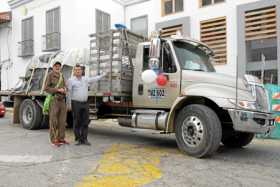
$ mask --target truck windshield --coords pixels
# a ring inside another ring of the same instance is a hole
[[[215,72],[215,70],[212,64],[211,63],[211,57],[198,45],[194,45],[186,42],[180,41],[174,41],[173,43],[176,55],[180,64],[182,69],[187,70],[198,71],[211,72]]]

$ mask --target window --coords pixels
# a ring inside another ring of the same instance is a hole
[[[276,38],[266,38],[268,39],[252,40],[246,41],[246,46],[247,62],[258,62],[262,61],[263,55],[266,61],[277,60],[277,42]]]
[[[271,69],[269,70],[265,70],[264,73],[263,77],[265,79],[263,80],[264,84],[270,83],[271,84],[278,84],[277,74],[277,70],[275,69]],[[261,73],[262,75],[261,71],[247,71],[247,74],[250,74],[255,76],[259,78],[260,80],[261,78]]]
[[[164,42],[162,46],[161,59],[161,65],[159,65],[163,68],[160,68],[164,71],[162,72],[169,73],[175,73],[177,71],[176,66],[176,65],[172,56],[172,54],[169,44],[165,43]]]
[[[247,62],[259,62],[262,60],[262,56],[264,56],[266,60],[277,60],[277,28],[276,7],[274,6],[270,7],[266,7],[258,9],[245,12],[245,32],[246,46]]]
[[[175,53],[180,64],[182,69],[187,70],[195,71],[214,72],[215,70],[212,65],[211,62],[211,57],[207,55],[207,53],[202,49],[199,46],[184,42],[180,41],[174,41],[173,44],[175,52]]]
[[[214,4],[223,2],[226,0],[198,0],[200,1],[199,4],[200,2],[200,7],[201,7]]]
[[[22,40],[23,41],[19,42],[19,56],[23,57],[28,56],[30,56],[34,54],[33,37],[33,17],[32,17],[30,18],[29,18],[22,20]]]
[[[184,5],[183,0],[162,0],[161,5],[162,3],[162,16],[183,11],[183,7]]]
[[[205,43],[213,50],[215,54],[214,58],[216,64],[226,64],[227,62],[227,46],[226,27],[226,18],[224,17],[220,17],[222,18],[218,18],[210,20],[202,21],[200,25],[201,25],[201,41]]]
[[[110,14],[107,13],[99,10],[97,8],[96,10],[96,33],[103,32],[110,30],[111,26],[111,19]]]
[[[143,66],[142,71],[144,71],[148,69],[149,69],[149,52],[150,46],[147,45],[143,47]]]
[[[176,32],[179,31],[182,33],[182,25],[176,25],[174,26],[173,26],[162,28],[160,34],[162,38],[166,38],[172,36],[172,35],[176,35]]]
[[[177,71],[175,62],[173,57],[172,54],[169,44],[163,42],[160,57],[160,62],[159,66],[160,70],[161,71],[165,73],[174,73]],[[150,46],[147,45],[143,47],[143,66],[142,71],[144,71],[150,68],[149,65],[149,52]]]
[[[43,35],[43,40],[44,45],[43,50],[49,51],[54,50],[59,50],[60,48],[60,8],[54,8],[56,9],[52,9],[46,12],[46,35]]]
[[[148,17],[146,16],[140,16],[142,17],[132,18],[131,21],[131,28],[132,32],[134,32],[143,36],[147,37],[148,35]]]

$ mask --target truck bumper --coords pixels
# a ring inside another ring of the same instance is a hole
[[[265,113],[249,111],[233,109],[228,109],[228,111],[233,122],[233,128],[237,131],[255,133],[265,133],[269,134],[274,128],[274,118],[271,113]]]

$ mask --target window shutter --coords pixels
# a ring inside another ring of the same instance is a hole
[[[52,19],[53,21],[52,11],[48,11],[46,14],[46,34],[51,33],[52,33],[53,22]]]
[[[56,9],[54,9],[53,13],[53,17],[54,25],[53,32],[55,32],[59,33],[60,31],[60,9],[58,8]]]
[[[277,23],[276,12],[276,8],[277,7],[273,6],[271,7],[267,7],[259,9],[247,11],[245,13],[246,41],[262,39],[276,37],[277,35]]]
[[[96,10],[96,31],[97,33],[102,31],[102,26],[101,28],[102,24],[102,19],[101,12],[98,10]]]
[[[201,41],[207,44],[214,51],[215,55],[215,62],[218,64],[225,64],[227,61],[227,46],[226,27],[226,18],[224,17],[220,17],[222,18],[219,18],[203,21],[200,23],[201,27]]]
[[[148,35],[148,17],[146,16],[142,16],[140,17],[139,17],[131,19],[131,28],[132,32],[134,32],[143,36],[147,37]]]
[[[28,40],[29,38],[29,40],[33,40],[33,18],[29,20],[29,25],[28,29],[29,27],[29,33],[28,31],[29,34]]]
[[[181,31],[182,33],[182,25],[177,25],[175,26],[174,26],[162,28],[161,33],[161,37],[165,38],[168,37],[173,36],[171,35],[176,35],[177,30],[178,31]]]
[[[175,12],[183,11],[183,9],[184,5],[183,0],[175,0]]]
[[[96,30],[97,34],[99,32],[104,32],[110,30],[111,26],[111,19],[110,14],[106,13],[96,9]]]

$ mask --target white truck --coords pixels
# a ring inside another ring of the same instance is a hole
[[[269,133],[274,127],[274,120],[269,110],[268,97],[264,87],[256,77],[248,75],[238,79],[232,76],[216,73],[212,64],[214,52],[205,44],[195,40],[179,36],[168,38],[155,37],[149,42],[145,42],[144,38],[126,30],[111,30],[104,33],[90,34],[90,51],[89,60],[85,62],[85,76],[94,76],[106,71],[110,75],[90,87],[89,98],[91,119],[112,118],[117,118],[120,125],[125,127],[151,129],[159,131],[166,134],[175,133],[178,146],[181,151],[189,155],[200,158],[212,155],[218,148],[221,143],[229,147],[242,147],[248,145],[257,133]],[[14,98],[14,122],[20,122],[22,126],[28,129],[40,128],[42,119],[42,105],[45,95],[43,91],[45,77],[50,68],[42,65],[28,69],[31,76],[25,76],[26,85],[22,91],[12,92],[1,92],[1,95],[9,95]],[[150,69],[152,65],[157,65],[156,71],[165,78],[162,83],[155,81],[148,83],[143,81],[143,72]],[[41,74],[40,84],[37,91],[30,89],[30,84],[39,70]],[[70,77],[74,63],[63,63],[63,70],[67,77]]]

